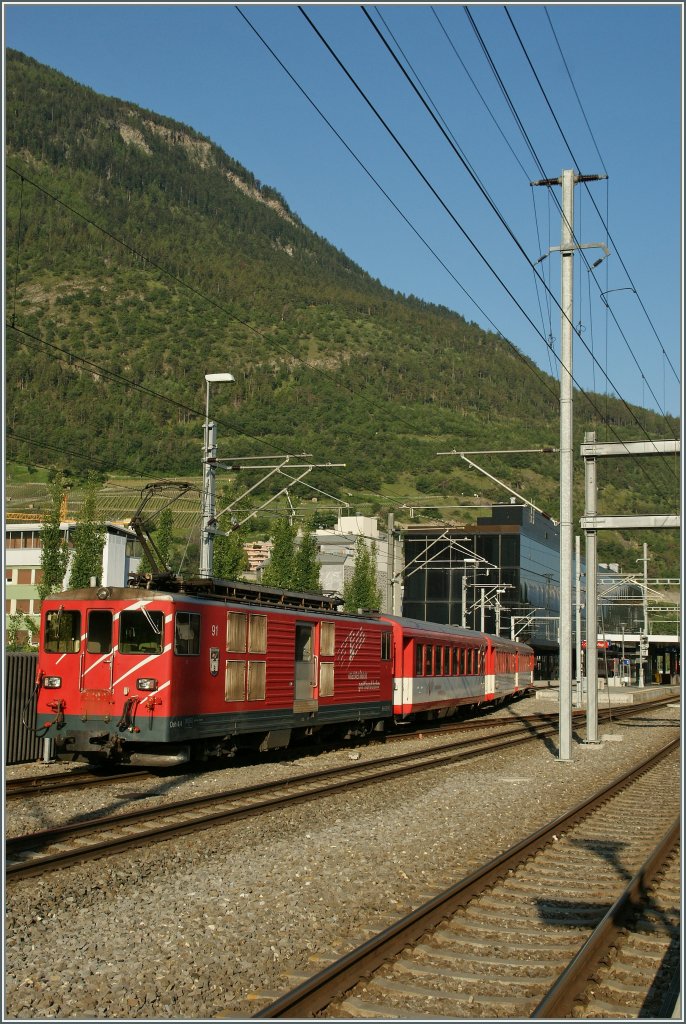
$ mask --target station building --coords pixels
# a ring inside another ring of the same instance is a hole
[[[42,546],[41,539],[42,522],[7,522],[5,526],[4,579],[5,617],[19,613],[30,617],[38,625],[41,601],[38,596],[38,586],[42,580],[41,557]],[[102,575],[100,581],[103,585],[120,587],[126,586],[130,573],[135,572],[140,561],[137,542],[133,530],[115,523],[107,523],[103,555]],[[77,524],[71,520],[60,523],[61,534],[69,549],[73,548],[73,534]],[[67,587],[70,569],[69,563],[62,586]]]

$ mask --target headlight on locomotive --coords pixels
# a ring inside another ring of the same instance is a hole
[[[145,677],[143,678],[137,678],[137,689],[145,691],[155,691],[158,687],[158,681],[154,678]]]
[[[42,682],[44,688],[56,689],[61,687],[61,677],[55,676],[44,676]]]

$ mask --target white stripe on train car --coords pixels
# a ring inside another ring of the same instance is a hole
[[[394,677],[394,704],[415,705],[440,701],[462,700],[466,698],[482,699],[486,693],[484,676],[474,675],[470,676]]]
[[[83,673],[84,677],[95,668],[102,664],[102,662],[114,656],[115,652],[116,652],[118,647],[114,646],[111,651],[104,654],[96,661],[91,664]]]
[[[113,687],[115,687],[121,682],[133,673],[139,673],[144,666],[154,661],[161,656],[170,652],[173,645],[169,644],[162,650],[164,651],[152,655],[139,662],[114,681]]]

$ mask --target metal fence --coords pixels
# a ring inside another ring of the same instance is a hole
[[[22,764],[40,759],[44,742],[24,725],[23,718],[33,730],[35,721],[36,707],[35,682],[37,654],[31,653],[5,653],[5,759],[7,765]]]

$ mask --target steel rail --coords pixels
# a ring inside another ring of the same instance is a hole
[[[675,739],[601,790],[525,838],[474,872],[407,915],[255,1014],[254,1018],[305,1018],[314,1016],[337,997],[371,974],[383,964],[468,903],[473,898],[550,842],[555,834],[581,820],[677,748],[681,740]]]
[[[571,1017],[574,1003],[589,981],[599,963],[622,929],[626,928],[630,919],[645,901],[648,889],[679,842],[681,819],[679,815],[615,902],[558,979],[531,1014],[531,1018],[542,1019]]]
[[[151,773],[142,769],[138,769],[117,774],[105,775],[95,775],[85,772],[71,775],[44,775],[31,778],[5,780],[5,799],[16,799],[22,797],[38,796],[64,790],[71,790],[77,788],[111,784],[149,777]]]
[[[450,743],[451,753],[431,756],[447,748],[441,747],[395,757],[372,760],[364,763],[294,776],[289,779],[167,804],[153,809],[142,809],[124,814],[76,822],[60,827],[6,839],[6,855],[18,856],[27,851],[96,832],[125,827],[135,822],[156,817],[167,817],[228,800],[251,799],[263,792],[311,784],[318,786],[299,793],[290,792],[255,803],[223,810],[181,823],[174,823],[69,851],[34,858],[30,861],[5,864],[7,880],[43,873],[48,868],[59,867],[135,846],[143,842],[159,841],[179,835],[279,809],[284,806],[322,798],[354,788],[453,763],[506,749],[550,734],[556,727],[551,724],[538,731],[515,729],[513,738],[495,743],[490,736]],[[327,777],[366,773],[360,778],[347,778],[337,782],[327,782]]]

